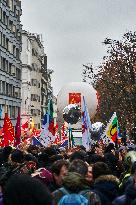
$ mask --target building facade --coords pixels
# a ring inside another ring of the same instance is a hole
[[[48,79],[47,61],[47,57],[45,53],[44,52],[44,48],[42,42],[41,36],[36,34],[32,34],[25,31],[23,31],[22,34],[22,52],[21,56],[22,62],[22,90],[21,94],[22,98],[22,104],[21,109],[22,121],[26,119],[26,116],[29,120],[31,116],[34,121],[35,127],[39,129],[41,128],[43,117],[46,112],[48,100],[48,83],[49,77]]]
[[[21,11],[21,1],[19,0],[1,0],[0,3],[0,127],[4,126],[3,125],[3,120],[6,112],[10,117],[12,121],[14,127],[15,126],[18,113],[19,110],[20,112],[21,102],[21,71],[22,67],[21,66],[21,62],[20,58],[22,46],[21,38],[22,28],[20,21]]]
[[[41,123],[42,123],[44,116],[47,110],[48,98],[48,77],[47,62],[47,57],[48,56],[44,55],[42,65],[42,72],[41,87]]]

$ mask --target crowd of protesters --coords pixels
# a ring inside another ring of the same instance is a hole
[[[47,148],[30,145],[28,146],[23,144],[17,149],[10,147],[1,148],[0,153],[0,205],[71,205],[115,205],[136,205],[136,154],[135,145],[115,147],[114,144],[105,145],[101,143],[92,146],[91,151],[87,151],[82,145],[68,150],[62,147],[52,146]]]

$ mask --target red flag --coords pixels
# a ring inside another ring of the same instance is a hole
[[[15,133],[15,139],[14,146],[16,146],[20,144],[21,140],[21,123],[20,114],[18,111],[17,124],[16,122]]]
[[[10,119],[11,118],[9,118],[7,113],[5,113],[4,123],[3,128],[3,133],[2,146],[8,146],[13,144],[14,140],[14,129],[12,125],[12,123]]]
[[[4,128],[0,129],[0,147],[2,146],[2,142],[3,136],[2,138],[3,134],[3,129]]]
[[[27,120],[23,125],[22,123],[22,128],[24,131],[28,130],[28,125],[29,127],[28,122]]]
[[[48,131],[49,129],[49,137],[50,137],[52,142],[53,142],[55,138],[55,134],[56,130],[54,123],[54,118],[49,124]]]

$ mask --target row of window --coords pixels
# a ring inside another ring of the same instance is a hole
[[[0,79],[0,94],[3,95],[4,95],[15,98],[21,98],[21,89],[12,85],[13,84],[6,83],[8,82],[2,81]]]
[[[31,109],[31,114],[32,116],[36,116],[40,115],[40,110],[36,109]]]
[[[36,79],[31,79],[31,85],[36,87],[40,88],[40,84],[38,80]]]
[[[21,39],[21,33],[19,29],[17,29],[16,25],[14,25],[13,21],[9,19],[9,15],[8,17],[5,11],[2,11],[1,7],[0,9],[0,19],[2,23],[6,26],[6,28],[10,30],[10,32],[14,34],[14,35],[17,39],[18,40],[20,41]]]
[[[17,11],[17,7],[14,0],[6,0],[6,4],[7,2],[6,6],[8,6],[11,12],[12,11],[14,13],[14,17],[16,17],[20,22],[20,17],[21,13],[18,9]]]
[[[42,63],[43,59],[43,57],[39,54],[37,50],[33,48],[32,51],[32,56],[36,56],[41,63]]]
[[[1,57],[0,60],[0,69],[9,74],[16,77],[17,80],[21,80],[21,70],[20,69],[16,67],[11,63],[7,60],[6,59],[6,58]]]
[[[14,57],[18,60],[20,60],[20,52],[19,48],[18,48],[11,42],[9,40],[6,36],[6,35],[1,32],[0,33],[0,45],[6,49],[10,54],[14,55]]]
[[[4,119],[5,115],[5,113],[8,113],[8,116],[11,118],[15,118],[16,119],[18,115],[18,111],[20,111],[20,108],[15,106],[7,105],[0,105],[1,111],[2,111],[2,115],[0,115],[1,118],[0,119]]]
[[[31,101],[35,101],[40,102],[40,96],[36,94],[31,94]]]
[[[32,63],[32,70],[35,71],[39,71],[38,65],[36,63]]]

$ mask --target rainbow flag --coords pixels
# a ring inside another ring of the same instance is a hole
[[[115,111],[111,118],[108,124],[107,125],[107,126],[104,132],[101,137],[101,139],[102,139],[104,143],[108,144],[109,142],[116,143],[117,143],[118,135],[118,129],[119,131],[118,126],[118,119]]]

